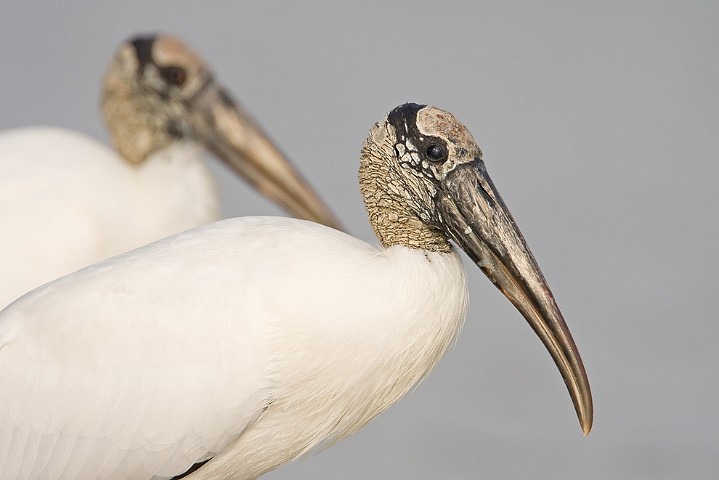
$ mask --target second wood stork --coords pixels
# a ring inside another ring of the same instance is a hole
[[[334,216],[257,124],[233,102],[225,90],[217,84],[201,58],[174,36],[163,35],[133,38],[120,46],[109,67],[103,82],[102,111],[117,152],[80,133],[52,127],[21,128],[0,132],[0,281],[0,308],[35,286],[95,262],[187,228],[219,220],[220,214],[214,183],[201,157],[202,146],[211,151],[242,175],[251,185],[298,217],[337,227]]]
[[[141,479],[173,477],[206,460],[188,479],[253,479],[323,442],[339,440],[353,433],[398,400],[429,373],[455,338],[465,317],[468,295],[461,262],[449,241],[461,247],[524,316],[549,351],[564,378],[585,435],[592,425],[592,400],[588,381],[578,352],[553,297],[515,222],[486,172],[481,152],[467,129],[450,114],[433,107],[405,103],[374,126],[361,151],[360,184],[371,223],[382,245],[381,249],[332,229],[306,221],[267,217],[236,218],[196,228],[102,262],[36,289],[0,313],[0,477],[18,479]]]

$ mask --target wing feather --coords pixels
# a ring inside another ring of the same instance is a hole
[[[331,254],[333,263],[349,262],[337,269],[350,272],[378,251],[365,243],[328,228],[298,220],[259,217],[228,220],[175,235],[56,280],[22,297],[0,313],[0,392],[0,434],[0,477],[19,479],[142,479],[171,477],[187,470],[191,465],[217,455],[235,441],[265,410],[278,386],[272,370],[275,358],[285,361],[283,352],[269,351],[275,345],[272,327],[280,316],[284,326],[320,335],[328,314],[344,316],[360,307],[330,297],[331,313],[322,311],[322,293],[313,291],[308,275],[317,260]],[[322,284],[331,292],[329,279]],[[320,267],[313,275],[326,274]]]
[[[267,403],[266,373],[262,356],[261,313],[239,276],[248,257],[239,250],[225,248],[238,237],[228,225],[192,231],[109,260],[41,287],[15,302],[0,314],[0,391],[5,392],[0,399],[0,464],[3,478],[145,478],[174,475],[219,452],[245,429]]]

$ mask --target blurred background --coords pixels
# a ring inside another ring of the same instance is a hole
[[[305,2],[28,2],[0,1],[0,128],[44,124],[72,128],[108,141],[98,110],[99,81],[117,44],[132,34],[161,31],[177,34],[204,56],[220,80],[275,138],[332,206],[355,236],[374,242],[358,190],[356,175],[360,146],[370,127],[393,107],[407,101],[437,105],[454,113],[473,133],[484,152],[487,167],[536,256],[581,350],[593,388],[596,413],[593,433],[583,439],[565,387],[549,356],[521,317],[466,257],[472,302],[464,331],[455,347],[421,386],[351,439],[266,475],[271,479],[517,479],[706,479],[719,476],[719,324],[717,312],[719,217],[719,2],[662,2],[425,2],[421,1]],[[221,188],[226,216],[282,214],[207,156]]]

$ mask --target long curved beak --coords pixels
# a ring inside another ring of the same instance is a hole
[[[563,378],[573,402],[582,430],[586,436],[592,428],[593,406],[589,382],[578,350],[552,294],[541,272],[520,231],[486,171],[484,163],[479,157],[473,162],[456,167],[442,182],[438,204],[441,222],[449,235],[472,259],[495,285],[521,313],[549,351]]]
[[[206,84],[190,101],[193,107],[199,114],[193,124],[198,141],[233,168],[261,193],[280,205],[294,216],[313,221],[341,230],[341,225],[329,208],[319,197],[288,159],[280,151],[255,121],[238,106],[225,91],[209,77]]]

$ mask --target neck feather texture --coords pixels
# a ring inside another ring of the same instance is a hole
[[[169,145],[175,140],[170,134],[163,120],[151,112],[160,111],[161,106],[154,106],[143,104],[142,95],[135,91],[121,79],[109,73],[105,80],[101,104],[102,114],[114,145],[121,155],[132,164],[140,164],[153,153]],[[153,100],[149,98],[144,101]]]
[[[360,187],[373,230],[385,248],[398,245],[435,252],[450,252],[451,248],[448,238],[442,231],[428,225],[416,212],[424,211],[421,205],[422,189],[412,187],[413,182],[423,181],[401,170],[392,160],[395,156],[394,147],[391,141],[392,135],[387,130],[393,128],[389,125],[380,123],[373,128],[362,149],[359,176]]]

